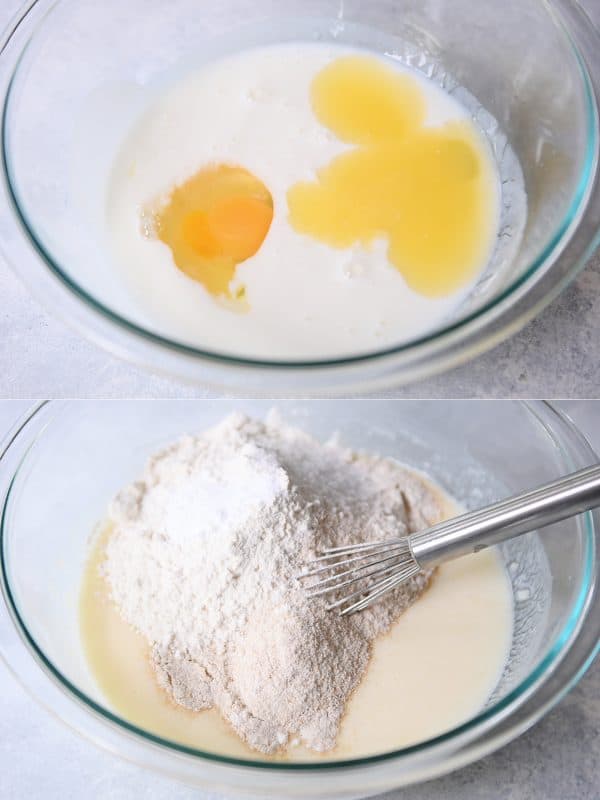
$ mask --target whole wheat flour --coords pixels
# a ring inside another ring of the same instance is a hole
[[[369,610],[344,618],[326,611],[324,599],[309,599],[296,577],[320,547],[402,535],[438,521],[442,512],[437,495],[419,476],[388,459],[353,452],[332,441],[324,445],[273,415],[264,423],[236,414],[198,437],[186,437],[152,458],[140,480],[120,492],[109,511],[113,530],[108,541],[103,571],[122,617],[147,638],[158,681],[176,703],[196,712],[216,706],[242,739],[256,750],[272,754],[295,738],[317,752],[333,749],[347,702],[368,666],[372,644],[427,587],[431,572],[416,577]]]

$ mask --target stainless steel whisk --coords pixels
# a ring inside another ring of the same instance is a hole
[[[307,588],[310,597],[327,596],[333,598],[327,610],[338,609],[343,616],[361,611],[424,569],[467,554],[476,552],[506,540],[560,521],[600,505],[600,463],[571,474],[538,488],[443,522],[405,537],[324,549],[298,578],[321,577]]]

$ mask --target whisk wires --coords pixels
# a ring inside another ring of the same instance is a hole
[[[309,598],[323,596],[331,600],[326,610],[337,610],[343,616],[363,610],[412,577],[420,571],[420,567],[414,558],[407,540],[403,538],[382,541],[335,547],[325,549],[308,565],[308,569],[297,577],[302,580],[316,579],[306,587]]]

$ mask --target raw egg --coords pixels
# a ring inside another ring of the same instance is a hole
[[[262,245],[272,224],[274,209],[272,196],[262,181],[242,167],[225,165],[212,165],[202,169],[184,183],[175,188],[164,205],[156,215],[156,231],[159,239],[169,247],[178,268],[191,278],[201,283],[211,295],[232,298],[230,285],[238,265],[255,255]]]

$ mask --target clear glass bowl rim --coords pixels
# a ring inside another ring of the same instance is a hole
[[[573,611],[551,649],[530,674],[506,696],[466,722],[441,735],[405,748],[365,757],[324,762],[275,763],[230,757],[186,746],[151,733],[123,719],[87,696],[66,678],[45,654],[29,631],[20,613],[11,588],[5,550],[6,531],[6,514],[15,480],[32,447],[51,421],[50,417],[30,442],[10,479],[0,514],[0,587],[13,624],[29,653],[52,681],[65,695],[120,733],[159,747],[165,751],[219,764],[280,773],[322,772],[371,765],[423,753],[438,746],[450,743],[465,734],[473,734],[513,711],[559,667],[564,657],[573,647],[583,628],[595,627],[591,644],[584,656],[583,664],[560,685],[544,708],[532,717],[530,724],[553,707],[581,678],[600,650],[600,594],[597,583],[600,572],[600,512],[588,512],[584,515],[586,532],[584,576]],[[584,447],[591,458],[598,458],[585,438],[567,416],[546,401],[509,401],[527,409],[536,419],[554,415]],[[37,418],[52,408],[67,406],[70,401],[55,401],[38,402],[14,428],[0,452],[0,465],[12,446]]]
[[[51,273],[70,294],[83,302],[89,310],[111,325],[115,329],[173,354],[230,367],[240,367],[273,371],[292,369],[297,373],[303,370],[360,366],[391,357],[406,355],[426,346],[433,345],[483,319],[506,301],[514,298],[530,279],[552,263],[553,256],[570,237],[586,209],[596,176],[599,144],[598,112],[593,85],[586,63],[567,27],[550,0],[537,0],[544,6],[571,49],[579,69],[586,108],[586,143],[583,169],[576,188],[564,217],[544,249],[518,278],[482,307],[454,322],[401,345],[341,358],[306,360],[271,360],[247,358],[195,347],[154,332],[123,317],[98,300],[69,276],[40,240],[19,199],[9,154],[8,114],[13,88],[20,66],[44,21],[62,1],[54,0],[48,10],[34,26],[15,62],[2,105],[0,126],[2,145],[0,159],[3,179],[11,208],[21,231],[34,251]],[[43,0],[28,0],[18,13],[0,45],[0,55],[16,30]],[[571,280],[586,261],[583,259],[576,263],[570,274]]]

